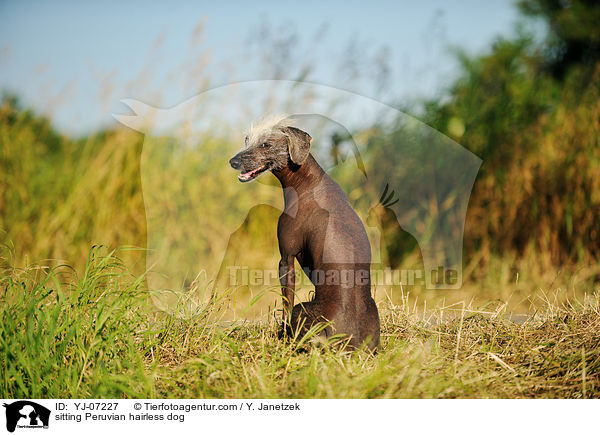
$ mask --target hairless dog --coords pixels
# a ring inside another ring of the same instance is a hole
[[[327,337],[336,334],[349,336],[349,345],[353,347],[364,345],[372,351],[379,345],[380,327],[378,311],[371,294],[370,271],[371,254],[369,241],[362,222],[350,205],[343,190],[320,166],[310,153],[311,135],[291,125],[292,121],[286,117],[280,116],[266,119],[251,128],[245,140],[244,148],[230,160],[230,166],[240,171],[239,180],[243,182],[251,181],[264,172],[270,170],[280,182],[283,189],[285,208],[279,219],[277,231],[280,252],[279,275],[282,288],[284,312],[284,330],[289,333],[303,334],[316,323],[327,321],[328,325],[321,333]],[[315,286],[314,300],[294,305],[295,274],[295,258]]]

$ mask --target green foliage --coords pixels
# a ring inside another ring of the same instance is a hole
[[[23,266],[14,262],[28,259],[74,259],[78,267],[83,265],[90,246],[96,244],[113,246],[134,245],[143,247],[145,243],[145,218],[139,178],[139,155],[142,143],[140,135],[128,131],[102,132],[77,141],[56,133],[46,119],[27,110],[20,109],[15,99],[7,97],[0,106],[0,243],[11,246],[12,258],[0,258],[0,263]],[[133,251],[125,254],[129,264],[139,263],[141,271],[145,265],[140,263],[142,254]]]
[[[461,54],[462,75],[449,90],[449,98],[446,102],[432,101],[427,104],[426,121],[481,157],[484,161],[469,204],[469,213],[466,225],[465,244],[469,256],[483,251],[483,259],[492,253],[503,255],[512,250],[523,256],[528,251],[549,255],[552,263],[560,266],[576,262],[593,263],[600,253],[600,222],[594,217],[600,209],[598,168],[600,161],[598,142],[598,129],[600,90],[600,65],[597,61],[597,26],[591,26],[588,17],[597,14],[598,5],[583,6],[585,2],[564,2],[572,6],[558,6],[558,2],[532,0],[520,3],[526,11],[547,18],[554,40],[540,47],[524,34],[513,40],[498,40],[487,55],[472,58]],[[553,44],[575,44],[573,38],[584,42],[591,54],[575,58],[565,53],[557,58],[556,50],[547,50]],[[559,61],[564,74],[556,75],[553,68],[547,67]],[[575,31],[575,22],[582,25]]]
[[[35,268],[29,270],[3,269],[0,279],[2,289],[0,319],[0,389],[2,396],[18,398],[39,397],[80,397],[148,395],[152,393],[152,386],[137,346],[146,344],[148,329],[147,318],[141,314],[146,296],[140,289],[142,279],[129,279],[129,283],[125,283],[127,277],[122,265],[112,254],[101,256],[97,248],[90,252],[83,274],[79,278],[67,267],[50,270]]]
[[[565,398],[598,397],[600,393],[600,346],[598,331],[599,300],[596,296],[563,304],[548,298],[532,299],[532,314],[524,324],[511,322],[504,303],[494,303],[476,308],[462,304],[419,310],[404,296],[398,304],[379,303],[382,320],[382,344],[376,356],[360,350],[349,352],[339,346],[277,339],[277,322],[219,322],[219,302],[192,308],[185,298],[174,312],[157,312],[139,286],[144,278],[129,275],[114,254],[93,248],[80,275],[67,267],[51,270],[36,268],[2,270],[0,277],[0,396],[16,398],[363,398],[508,398],[555,397]]]
[[[484,160],[484,165],[491,162],[499,167],[509,164],[515,153],[525,153],[529,150],[514,147],[511,142],[549,109],[554,84],[545,77],[538,77],[535,70],[535,65],[538,60],[535,54],[530,54],[532,47],[531,39],[524,36],[514,41],[500,40],[494,46],[492,54],[472,59],[461,53],[460,58],[463,75],[450,89],[451,102],[447,104],[429,103],[428,107],[429,111],[426,120],[438,130],[445,132]],[[452,124],[457,122],[462,128]]]
[[[546,22],[549,28],[549,33],[546,40],[545,55],[546,59],[544,67],[557,78],[563,78],[573,66],[577,68],[583,67],[594,69],[596,64],[600,59],[600,30],[598,24],[600,20],[600,4],[594,0],[571,0],[567,1],[547,0],[521,0],[518,4],[521,11],[528,16],[540,18]]]

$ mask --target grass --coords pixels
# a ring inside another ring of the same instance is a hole
[[[220,300],[201,306],[191,305],[192,296],[183,298],[178,310],[169,314],[155,310],[144,287],[144,276],[135,277],[126,270],[114,252],[104,253],[97,248],[92,250],[82,273],[66,266],[51,269],[31,266],[25,269],[5,268],[0,279],[0,396],[18,398],[127,398],[146,397],[169,398],[388,398],[579,398],[600,397],[600,301],[597,296],[587,296],[579,301],[567,301],[540,294],[536,309],[523,324],[510,321],[506,303],[496,302],[480,309],[464,304],[419,310],[404,295],[399,303],[385,302],[379,304],[382,318],[382,349],[374,356],[361,351],[349,352],[331,347],[278,340],[276,322],[219,322]]]
[[[255,207],[254,199],[269,192],[267,183],[241,187],[225,163],[239,145],[237,138],[207,129],[193,146],[180,146],[177,137],[154,137],[125,129],[103,130],[75,139],[56,131],[51,120],[23,107],[10,95],[0,101],[0,246],[9,246],[10,255],[0,257],[0,394],[5,397],[527,397],[598,397],[598,295],[600,291],[600,220],[600,150],[598,146],[600,110],[600,64],[574,65],[563,80],[545,74],[547,60],[533,39],[521,37],[495,42],[487,54],[473,58],[460,55],[461,75],[448,86],[447,98],[418,103],[412,111],[436,130],[451,137],[484,160],[470,199],[464,235],[464,284],[461,290],[443,293],[414,287],[407,296],[396,289],[376,288],[382,323],[382,346],[376,356],[277,340],[272,292],[253,300],[258,290],[236,288],[237,316],[263,320],[224,322],[223,313],[230,308],[226,298],[201,304],[192,287],[172,312],[158,310],[145,282],[168,274],[179,284],[183,277],[196,277],[198,264],[211,273],[232,264],[270,271],[277,262],[276,222],[280,210],[269,206]],[[400,155],[407,131],[401,128],[388,133],[374,127],[352,132],[364,146],[364,162],[377,162],[371,174],[395,173],[406,165],[391,158]],[[339,165],[335,175],[364,220],[375,206],[359,171],[352,165]],[[384,219],[366,230],[384,236],[380,250],[382,266],[400,262],[402,232],[397,231],[397,221]],[[90,245],[139,246],[147,249],[103,253],[95,248],[85,260]],[[528,313],[528,322],[518,324],[510,320],[510,310]],[[419,268],[419,258],[399,268]],[[195,79],[190,93],[206,88]],[[139,82],[146,83],[149,71],[142,71]],[[32,264],[31,259],[50,258],[49,262]],[[154,265],[153,274],[145,276],[147,264]],[[67,258],[72,266],[55,266]],[[326,139],[312,146],[330,146]]]

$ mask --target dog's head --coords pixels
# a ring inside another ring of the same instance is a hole
[[[229,162],[232,168],[242,171],[238,178],[242,182],[247,182],[252,180],[262,173],[268,170],[276,172],[288,167],[302,165],[308,156],[312,139],[309,134],[293,126],[293,120],[284,116],[277,116],[263,119],[258,125],[253,125],[245,138],[244,147]]]

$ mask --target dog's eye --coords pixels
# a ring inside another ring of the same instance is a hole
[[[265,142],[260,145],[264,148],[266,148],[270,146],[270,144],[266,142]]]

